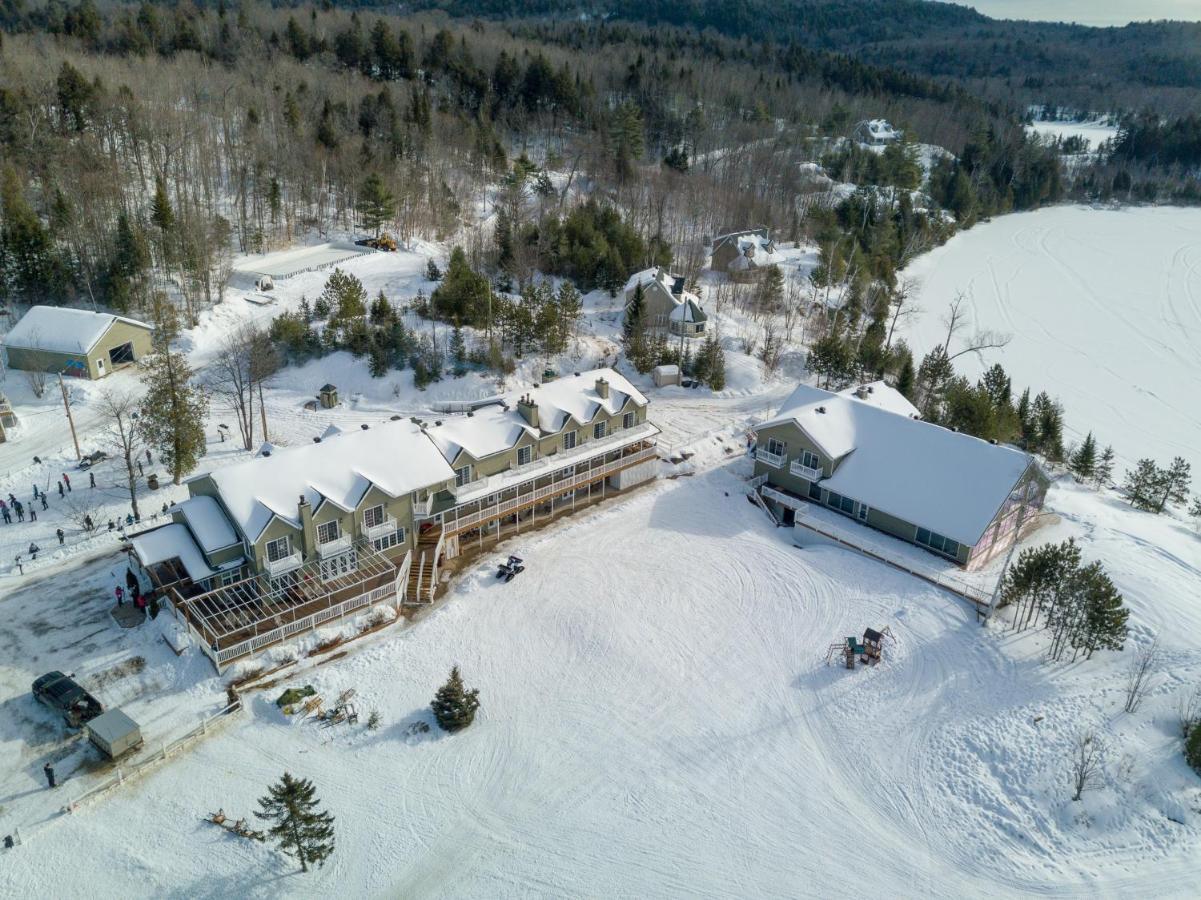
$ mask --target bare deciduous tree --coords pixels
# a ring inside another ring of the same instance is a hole
[[[252,450],[255,438],[255,403],[257,394],[261,404],[261,385],[278,369],[279,361],[269,335],[263,330],[253,325],[246,325],[229,335],[222,343],[213,362],[207,370],[205,380],[210,390],[235,414],[244,449]]]
[[[138,504],[137,463],[144,449],[141,433],[137,420],[139,399],[130,392],[116,389],[102,391],[96,404],[106,425],[100,437],[112,455],[121,459],[124,464],[132,513],[135,519],[140,518]]]
[[[981,354],[984,350],[1005,348],[1011,339],[1011,335],[989,330],[977,330],[969,340],[959,349],[952,353],[950,349],[952,340],[965,328],[970,324],[967,311],[962,307],[967,297],[960,291],[952,300],[942,321],[947,330],[943,348],[947,355],[949,361],[953,361],[959,357],[971,353]]]
[[[29,370],[25,372],[26,380],[35,398],[41,399],[45,395],[46,384],[48,375],[45,371]]]
[[[1070,762],[1073,790],[1072,801],[1079,801],[1084,791],[1094,789],[1101,784],[1105,749],[1103,742],[1093,732],[1086,732],[1079,736],[1073,746]]]
[[[1151,686],[1153,677],[1158,666],[1160,654],[1160,644],[1157,636],[1150,644],[1141,648],[1131,663],[1127,678],[1124,710],[1129,713],[1135,713]]]
[[[1201,685],[1181,695],[1178,700],[1178,714],[1182,737],[1187,738],[1194,727],[1201,723]]]

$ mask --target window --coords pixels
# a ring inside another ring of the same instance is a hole
[[[866,505],[861,503],[858,505],[857,516],[860,521],[866,521],[871,508]]]
[[[822,496],[822,489],[819,484],[815,482],[811,482],[809,485],[808,494],[811,499],[818,502],[821,502]]]
[[[337,540],[340,535],[340,525],[337,519],[322,523],[317,526],[317,540],[319,544],[329,543]]]
[[[517,453],[517,461],[518,465],[525,465],[530,463],[532,458],[532,448],[528,446],[518,448]]]
[[[462,486],[468,483],[472,480],[472,468],[469,464],[468,465],[455,469],[455,480],[456,486]]]
[[[923,528],[919,527],[916,534],[916,542],[941,553],[957,559],[960,547],[959,543],[951,539]]]
[[[801,459],[803,465],[813,468],[819,469],[822,467],[822,463],[820,455],[807,450],[804,450]]]
[[[574,430],[563,433],[563,450],[573,450],[576,446],[577,440],[577,432]]]
[[[134,353],[131,341],[110,349],[109,354],[109,359],[114,367],[127,363],[132,363],[134,360]]]
[[[270,541],[265,545],[265,557],[268,562],[275,562],[284,559],[291,554],[290,538],[285,536],[280,538]]]
[[[219,575],[216,580],[218,586],[228,586],[242,579],[242,569],[240,566],[233,569],[225,571]]]
[[[356,552],[352,551],[322,561],[320,565],[322,581],[329,581],[353,572],[357,569]]]
[[[626,412],[623,417],[623,423],[622,425],[623,429],[629,429],[634,427],[635,423],[635,412]]]
[[[600,439],[606,436],[606,421],[601,421],[594,424],[593,434],[595,439]]]
[[[384,551],[405,542],[405,529],[402,527],[396,531],[372,542],[374,549],[378,551]]]
[[[370,528],[380,525],[384,520],[384,508],[382,504],[370,508],[364,511],[363,518],[363,523],[365,528]]]
[[[768,452],[777,456],[786,456],[787,452],[787,443],[773,437],[768,439],[766,448]]]
[[[844,496],[829,490],[827,498],[827,505],[849,515],[854,513],[855,500]]]

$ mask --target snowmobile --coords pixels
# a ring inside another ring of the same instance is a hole
[[[518,574],[524,571],[523,560],[516,556],[509,556],[508,561],[499,565],[496,577],[499,579],[503,578],[506,583],[511,581]]]

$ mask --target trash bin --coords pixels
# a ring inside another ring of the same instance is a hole
[[[147,478],[148,487],[152,490],[157,490],[159,487],[158,477],[156,473],[151,473]]]

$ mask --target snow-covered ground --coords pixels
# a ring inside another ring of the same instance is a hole
[[[1153,883],[1157,897],[1191,896],[1201,847],[1201,782],[1183,763],[1174,711],[1177,697],[1201,677],[1198,542],[1179,521],[1132,512],[1113,498],[1059,485],[1050,500],[1065,518],[1054,535],[1084,538],[1087,557],[1102,556],[1134,610],[1131,648],[1068,666],[1043,663],[1040,638],[982,629],[963,601],[848,550],[815,545],[801,551],[744,498],[745,459],[656,486],[504,547],[525,557],[528,571],[508,586],[495,581],[491,557],[464,572],[444,606],[411,628],[386,630],[342,659],[297,678],[328,697],[354,687],[360,711],[379,710],[383,725],[325,728],[286,719],[264,694],[252,694],[243,717],[151,774],[32,833],[0,870],[0,893],[31,898],[75,896],[85,881],[96,896],[481,896],[787,896],[831,894],[854,872],[870,874],[874,889],[907,896],[1138,895]],[[338,848],[326,868],[305,876],[270,848],[228,835],[200,820],[209,810],[249,816],[265,786],[286,770],[313,779],[336,821]],[[456,662],[483,699],[477,723],[460,735],[409,735],[409,725],[427,720],[431,693]],[[1122,714],[1120,690],[1129,656],[1155,631],[1172,661],[1137,714]],[[822,663],[827,645],[848,634],[887,625],[897,637],[880,668],[852,672]],[[1092,728],[1109,744],[1103,788],[1071,803],[1066,759],[1072,739]],[[45,801],[36,758],[7,780],[5,807]],[[7,688],[4,703],[13,713],[30,717],[33,700]],[[18,647],[10,683],[22,684],[35,666]],[[79,872],[80,847],[105,864]]]
[[[956,365],[971,378],[996,361],[1012,375],[1016,392],[1028,385],[1059,397],[1064,404],[1068,440],[1078,440],[1091,429],[1103,445],[1111,443],[1124,466],[1148,455],[1165,464],[1178,454],[1191,462],[1195,474],[1201,474],[1201,406],[1196,389],[1201,378],[1201,210],[1176,208],[1129,208],[1118,210],[1064,206],[1000,217],[954,236],[947,244],[918,259],[904,273],[920,283],[917,301],[923,312],[905,334],[919,356],[946,337],[942,319],[949,302],[960,292],[967,296],[973,327],[999,330],[1013,336],[1004,350],[985,352],[983,359],[962,356]]]
[[[1047,139],[1079,137],[1087,141],[1086,150],[1096,150],[1106,141],[1115,138],[1118,132],[1118,126],[1104,120],[1096,120],[1086,122],[1064,121],[1034,121],[1027,126],[1027,131]]]

